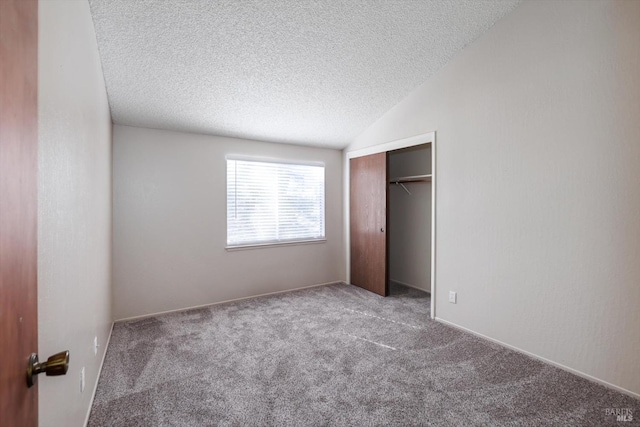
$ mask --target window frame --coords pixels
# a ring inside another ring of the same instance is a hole
[[[312,161],[293,159],[288,159],[265,157],[238,155],[225,155],[225,243],[226,241],[225,249],[228,251],[233,251],[285,246],[300,245],[318,244],[327,242],[326,218],[326,163],[319,161]],[[322,212],[323,232],[323,237],[317,238],[303,238],[278,241],[259,242],[232,244],[228,244],[229,230],[228,201],[228,177],[228,161],[241,161],[263,163],[269,163],[289,165],[323,167],[323,208]]]

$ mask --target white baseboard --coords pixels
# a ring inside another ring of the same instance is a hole
[[[597,383],[640,400],[640,394],[636,393],[590,375],[569,367],[545,358],[511,345],[461,326],[449,321],[436,317],[435,320],[439,322],[464,331],[502,346],[515,351],[526,355],[537,360],[556,367],[586,379]]]
[[[97,375],[94,387],[92,393],[88,410],[85,418],[84,425],[86,427],[88,423],[96,393],[102,370],[106,357],[109,346],[110,340],[113,332],[114,322],[112,323],[109,334],[106,342],[104,352],[102,358]]]
[[[430,288],[429,290],[413,285],[400,281],[393,279],[389,279],[390,282],[393,282],[397,284],[412,288],[428,293],[430,293]]]
[[[185,311],[202,308],[233,302],[279,294],[286,293],[317,287],[333,285],[333,284],[346,283],[343,281],[334,281],[325,283],[317,284],[291,289],[255,295],[239,298],[221,301],[219,302],[209,303],[201,305],[187,307],[164,311],[118,319],[113,322],[115,323],[133,320],[137,320],[167,314]]]

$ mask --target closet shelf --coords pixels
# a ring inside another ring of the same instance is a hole
[[[413,182],[431,182],[432,178],[432,174],[427,174],[429,175],[419,175],[399,177],[394,178],[390,179],[389,183],[392,184],[397,184]]]

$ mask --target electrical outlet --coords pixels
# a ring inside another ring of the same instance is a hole
[[[85,369],[86,368],[82,367],[80,375],[80,388],[81,394],[84,390],[85,386]]]
[[[93,345],[94,351],[94,356],[97,355],[98,349],[98,340],[97,335],[95,338],[94,336],[94,341]]]
[[[449,302],[453,304],[456,304],[457,302],[457,293],[453,291],[450,291],[449,294]]]

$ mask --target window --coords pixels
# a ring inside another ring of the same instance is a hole
[[[324,164],[295,164],[227,158],[227,247],[319,240],[324,240],[325,236],[324,206],[325,202],[324,192],[325,172]]]

